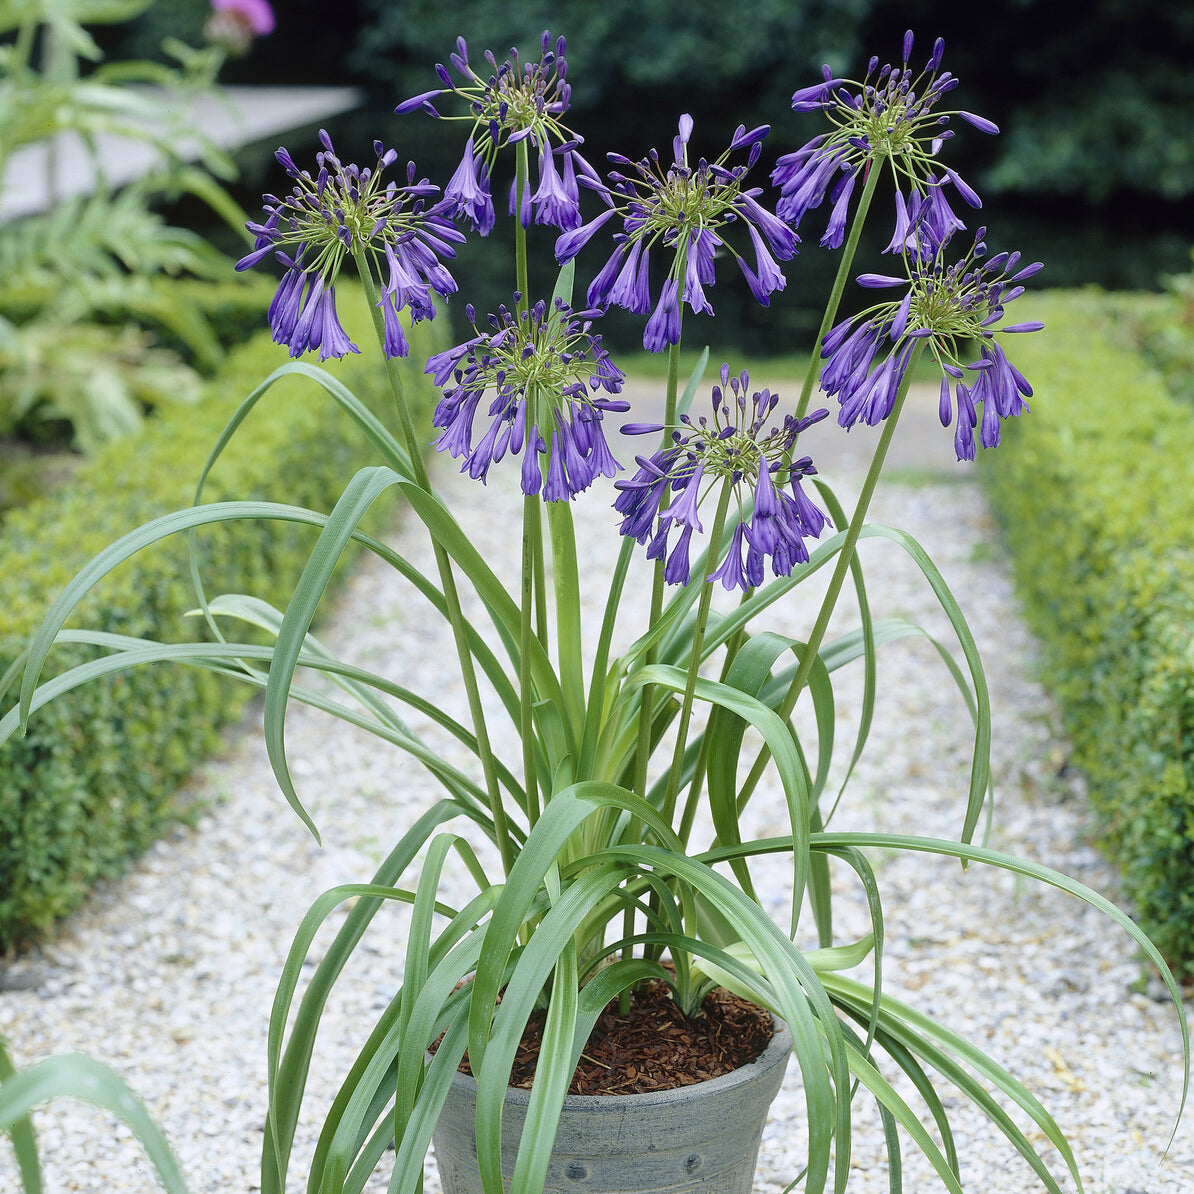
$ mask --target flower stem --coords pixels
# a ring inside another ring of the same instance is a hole
[[[467,696],[479,757],[484,775],[496,842],[501,854],[504,872],[508,875],[515,859],[515,851],[498,783],[496,765],[489,737],[467,633],[467,621],[463,614],[448,551],[432,536],[432,543]],[[398,361],[382,355],[416,484],[428,493],[432,493],[429,476],[407,398]],[[367,254],[354,243],[353,254],[370,309],[379,346],[384,344],[385,334],[378,290]]]
[[[917,342],[900,386],[891,412],[886,419],[833,573],[816,620],[788,691],[776,712],[786,720],[791,714],[812,670],[844,582],[854,557],[857,544],[915,370],[926,343],[922,340]],[[765,745],[761,750],[739,794],[739,808],[743,807],[753,793],[771,755]]]
[[[713,590],[713,584],[703,578],[693,635],[689,650],[689,664],[671,767],[663,805],[663,819],[670,824],[675,812],[698,672]],[[709,538],[706,558],[710,565],[716,565],[733,485],[727,480],[723,485]]]
[[[702,737],[677,834],[687,846],[695,820],[695,815],[704,781],[711,745],[711,740],[707,733]],[[725,652],[719,680],[725,682],[738,652],[748,637],[744,627],[738,629],[725,644]],[[753,587],[743,592],[740,603],[745,603],[755,592]]]
[[[519,685],[520,709],[520,732],[529,825],[533,826],[540,814],[540,806],[535,749],[534,704],[535,698],[531,662],[531,640],[536,636],[546,647],[547,639],[546,583],[540,504],[537,496],[525,495],[523,505],[523,542],[520,614]],[[515,188],[515,237],[516,309],[520,317],[530,311],[529,294],[527,236],[521,217],[523,199],[529,178],[528,144],[523,140],[517,145]],[[532,453],[537,448],[528,441],[525,450]]]
[[[634,791],[645,798],[648,784],[648,767],[651,749],[651,736],[653,724],[653,685],[643,685],[640,691],[640,708],[635,760]],[[665,437],[676,420],[678,390],[680,338],[669,347],[668,368],[664,419]],[[662,615],[665,582],[664,561],[658,560],[654,571],[648,628],[653,627]],[[624,914],[624,937],[633,937],[635,916],[633,907],[628,906]],[[636,841],[642,832],[641,823],[637,817],[632,817],[627,833],[628,840]],[[619,1014],[625,1016],[629,1008],[630,992],[626,989],[619,998]],[[655,660],[657,648],[653,646],[647,650],[643,663],[646,667]],[[629,960],[633,950],[628,946],[623,952],[623,960]],[[683,305],[679,308],[683,319]]]
[[[821,323],[817,333],[806,372],[796,412],[796,419],[803,418],[808,408],[819,369],[820,347],[825,336],[832,327],[836,317],[873,196],[881,171],[872,160],[842,255]]]
[[[515,191],[515,249],[516,283],[520,296],[518,303],[518,311],[523,312],[529,311],[529,279],[526,229],[522,222],[522,212],[523,198],[529,181],[529,161],[527,140],[523,139],[517,144]]]
[[[532,626],[536,557],[541,555],[541,533],[539,519],[539,498],[534,495],[525,495],[523,501],[523,538],[519,661],[520,733],[522,746],[524,781],[527,803],[528,824],[533,827],[539,816],[540,810],[537,771],[534,746],[533,685],[530,662],[531,646],[534,630]]]
[[[641,690],[641,699],[637,746],[634,791],[645,798],[647,790],[647,775],[652,724],[653,686],[645,684]],[[676,421],[678,389],[680,340],[669,346],[668,370],[664,420],[665,437]],[[654,626],[662,615],[665,586],[664,561],[659,559],[654,570],[648,629]],[[645,653],[644,666],[655,662],[657,648],[653,646]]]

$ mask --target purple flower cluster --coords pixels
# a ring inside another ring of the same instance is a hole
[[[789,414],[780,426],[763,431],[780,398],[766,389],[750,393],[747,371],[731,378],[727,363],[721,368],[721,384],[712,388],[712,420],[681,415],[682,428],[673,431],[668,441],[650,457],[635,457],[640,468],[632,478],[615,482],[620,494],[613,505],[624,516],[619,531],[647,546],[647,558],[663,560],[667,583],[688,584],[690,572],[689,555],[693,533],[704,533],[697,509],[709,492],[729,485],[740,510],[744,499],[752,500],[748,517],[735,520],[726,557],[705,580],[745,591],[763,583],[765,561],[770,560],[774,576],[788,576],[795,565],[808,560],[805,538],[817,538],[829,520],[801,490],[801,478],[816,472],[810,457],[789,461],[798,435],[828,413],[823,409],[799,421]],[[650,434],[663,430],[659,425],[629,424],[622,429],[628,434]],[[668,543],[672,530],[680,531],[673,545]]]
[[[237,271],[250,268],[272,254],[286,269],[268,312],[275,342],[286,345],[294,358],[318,348],[321,361],[359,351],[338,323],[334,285],[345,256],[363,249],[385,273],[381,306],[384,322],[384,352],[389,357],[405,357],[409,350],[398,316],[406,308],[415,322],[436,315],[431,292],[447,298],[457,286],[440,259],[455,257],[454,245],[465,238],[450,220],[425,204],[440,192],[424,179],[416,182],[414,162],[408,163],[406,186],[381,182],[382,172],[396,161],[397,153],[375,142],[376,168],[341,164],[326,131],[321,130],[316,176],[300,171],[287,151],[281,148],[274,155],[296,184],[287,197],[264,196],[265,222],[246,225],[256,238],[255,249],[236,264]]]
[[[525,448],[520,485],[527,496],[541,494],[544,501],[569,500],[601,475],[612,477],[622,468],[611,454],[601,425],[604,413],[628,411],[629,403],[599,396],[620,394],[624,376],[601,346],[601,337],[591,333],[591,321],[599,312],[574,312],[559,299],[551,309],[542,300],[529,310],[513,313],[504,306],[487,320],[492,330],[429,358],[426,370],[445,393],[434,414],[434,425],[443,430],[435,447],[463,460],[462,471],[484,482],[491,466],[507,454],[516,455]],[[495,392],[487,407],[489,426],[474,446],[474,423],[487,389]],[[476,320],[471,305],[467,310],[470,321]]]
[[[863,82],[833,77],[829,67],[824,67],[821,83],[794,92],[791,107],[800,112],[823,110],[834,127],[778,161],[771,178],[781,192],[776,214],[797,228],[806,213],[830,199],[832,207],[822,246],[841,247],[855,184],[877,161],[888,160],[896,180],[896,230],[887,251],[901,251],[907,242],[910,221],[909,204],[929,201],[933,211],[928,226],[944,237],[950,229],[963,227],[947,201],[943,188],[949,182],[969,206],[981,207],[980,198],[953,169],[938,166],[936,157],[943,143],[954,134],[946,125],[954,114],[987,134],[999,133],[995,123],[965,111],[933,112],[936,105],[959,81],[948,71],[939,73],[944,44],[938,37],[924,70],[916,75],[909,67],[914,38],[910,30],[904,37],[902,67],[879,66],[877,57],[871,59]]]
[[[484,52],[491,71],[485,79],[470,67],[465,39],[459,37],[450,61],[465,82],[457,84],[442,63],[435,68],[443,86],[414,96],[397,106],[397,114],[421,109],[438,118],[442,116],[431,102],[446,92],[467,100],[470,116],[472,127],[461,162],[444,191],[454,213],[464,216],[485,237],[496,223],[490,180],[499,149],[525,140],[537,151],[533,159],[537,168],[537,186],[525,188],[519,213],[524,228],[533,222],[570,230],[581,223],[578,184],[604,189],[596,173],[577,150],[583,139],[561,123],[571,101],[563,36],[553,44],[549,32],[542,33],[540,61],[521,63],[516,49],[500,66],[491,51]],[[510,189],[509,210],[513,215],[517,201],[513,182]]]
[[[610,207],[593,220],[560,236],[555,247],[558,261],[572,260],[601,227],[618,215],[623,229],[615,236],[616,248],[588,288],[586,299],[591,306],[616,305],[647,318],[643,346],[655,353],[680,340],[682,301],[694,311],[713,312],[704,289],[715,282],[714,257],[719,250],[728,250],[736,259],[757,301],[767,306],[772,293],[785,287],[785,278],[776,261],[794,257],[798,238],[786,224],[758,203],[759,189],[744,189],[743,178],[758,159],[768,128],[738,129],[728,149],[712,164],[704,159],[690,167],[687,149],[694,124],[690,116],[681,116],[672,165],[664,169],[656,152],[637,162],[611,153],[608,158],[617,165],[634,169],[634,176],[611,171],[612,190],[602,192]],[[666,273],[656,299],[652,299],[649,258],[658,245],[666,255]],[[724,236],[730,226],[737,226],[749,241],[753,266]],[[747,151],[747,161],[731,168],[726,164],[732,152]]]
[[[981,228],[968,254],[950,266],[944,261],[950,238],[938,244],[931,239],[916,252],[906,253],[907,277],[861,274],[858,283],[868,288],[908,287],[901,300],[880,304],[840,323],[825,336],[820,354],[827,360],[821,371],[821,388],[840,402],[838,424],[848,428],[861,421],[874,426],[891,413],[918,340],[923,341],[941,370],[940,415],[943,426],[951,425],[956,400],[955,450],[959,460],[975,459],[974,429],[979,426],[977,406],[983,407],[979,440],[985,448],[999,444],[1001,421],[1028,411],[1023,399],[1032,395],[1031,386],[1006,356],[994,332],[1019,333],[1040,330],[1044,325],[1036,320],[1000,326],[1006,306],[1024,293],[1023,282],[1043,268],[1039,262],[1021,266],[1019,253],[1000,253],[988,258]],[[961,365],[959,351],[977,341],[979,358]]]

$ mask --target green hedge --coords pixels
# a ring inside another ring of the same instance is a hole
[[[1032,314],[1046,321],[1045,332],[1017,339],[1014,361],[1035,387],[1031,416],[1016,421],[999,452],[990,453],[982,474],[1004,528],[1028,618],[1044,647],[1045,681],[1058,699],[1097,813],[1101,844],[1121,869],[1125,892],[1135,905],[1139,921],[1179,972],[1194,976],[1194,410],[1175,400],[1127,339],[1131,300],[1089,292],[1055,292],[1034,300]]]
[[[198,760],[217,744],[218,730],[241,712],[252,688],[187,667],[147,667],[75,690],[34,714],[28,733],[0,747],[0,951],[38,935],[81,902],[96,879],[116,875],[179,814],[177,788]],[[84,563],[117,537],[163,512],[188,506],[209,449],[240,401],[287,356],[263,332],[229,354],[198,405],[161,415],[137,436],[109,447],[87,462],[67,488],[11,516],[0,534],[0,675],[24,647],[57,593]],[[207,499],[270,499],[329,511],[353,471],[373,461],[366,441],[336,404],[308,379],[286,378],[266,395],[214,469]],[[72,624],[119,633],[177,639],[200,631],[198,620],[181,617],[196,602],[188,583],[185,544],[169,541],[144,551],[101,583]],[[283,604],[314,541],[313,529],[273,522],[222,524],[199,537],[209,592],[243,591]],[[438,348],[445,328],[442,320],[416,328],[406,377],[408,393],[428,427],[433,389],[417,363]],[[383,372],[354,356],[328,367],[387,421],[393,409]],[[345,289],[346,325],[372,335],[363,298]],[[58,671],[85,658],[82,648],[58,648],[51,656],[50,669]]]

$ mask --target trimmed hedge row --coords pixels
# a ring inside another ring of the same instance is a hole
[[[1127,340],[1130,299],[1089,292],[1053,292],[1033,301],[1033,315],[1046,321],[1046,331],[1017,341],[1014,361],[1035,386],[1031,417],[1015,421],[1000,452],[991,453],[982,474],[1009,544],[1027,615],[1045,650],[1045,682],[1057,697],[1096,811],[1102,846],[1121,869],[1125,894],[1134,902],[1140,922],[1179,974],[1194,973],[1194,407],[1174,400]]]
[[[34,714],[27,734],[0,747],[0,951],[35,937],[80,903],[96,879],[115,875],[182,813],[175,792],[196,762],[216,746],[218,730],[239,714],[253,691],[246,685],[183,666],[144,668],[75,689]],[[189,506],[206,456],[235,408],[286,356],[263,332],[229,354],[197,406],[164,413],[136,437],[112,445],[87,462],[65,489],[11,516],[0,534],[0,676],[26,645],[56,595],[84,563],[121,535],[161,513]],[[272,500],[329,511],[354,470],[374,461],[368,444],[336,404],[308,379],[285,378],[263,398],[214,469],[206,500]],[[72,624],[123,634],[177,639],[200,632],[199,620],[181,617],[196,602],[189,584],[185,543],[169,540],[146,550],[101,582]],[[282,606],[314,542],[315,530],[285,523],[235,523],[205,529],[198,538],[209,592],[248,591]],[[385,420],[393,409],[384,374],[353,356],[328,366]],[[428,427],[434,390],[416,363],[437,349],[443,321],[414,329],[407,392]],[[348,326],[370,327],[364,299],[346,287],[339,298]],[[83,648],[59,647],[51,654],[49,669],[60,671],[87,658]],[[16,696],[3,697],[3,713]]]

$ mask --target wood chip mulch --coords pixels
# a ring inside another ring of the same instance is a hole
[[[569,1088],[569,1094],[604,1095],[640,1093],[679,1088],[731,1072],[759,1057],[773,1037],[770,1016],[765,1010],[721,988],[710,993],[697,1016],[688,1019],[672,999],[666,983],[657,980],[635,994],[627,1017],[617,1016],[617,1001],[611,1002],[596,1023]],[[545,1012],[534,1012],[529,1022],[512,1070],[511,1086],[531,1088],[538,1058]],[[469,1073],[467,1055],[459,1068]]]

